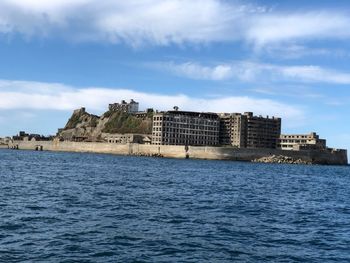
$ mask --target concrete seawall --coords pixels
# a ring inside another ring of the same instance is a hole
[[[17,148],[21,150],[34,150],[55,151],[78,152],[106,153],[110,154],[129,155],[158,155],[171,158],[186,158],[201,159],[224,160],[251,161],[258,158],[274,155],[281,155],[301,159],[305,161],[317,164],[347,165],[348,163],[346,150],[322,151],[309,150],[301,151],[287,151],[275,149],[247,149],[243,148],[239,149],[230,147],[209,147],[191,146],[187,147],[183,146],[151,145],[137,144],[120,144],[85,142],[70,142],[48,141],[15,141],[8,146],[11,148]]]
[[[8,146],[11,148],[17,148],[21,150],[35,150],[54,151],[77,152],[84,152],[101,153],[125,155],[158,155],[171,158],[186,158],[201,159],[224,160],[251,161],[258,158],[274,155],[281,155],[299,159],[316,164],[343,165],[348,165],[347,150],[319,151],[314,150],[296,151],[289,151],[274,149],[253,149],[225,147],[178,146],[158,145],[130,144],[116,144],[106,143],[84,142],[70,142],[48,141],[15,141]]]

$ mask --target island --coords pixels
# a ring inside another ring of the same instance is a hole
[[[47,137],[36,134],[28,134],[22,131],[18,135],[6,138],[0,140],[0,148],[46,151],[88,152],[143,156],[202,159],[230,160],[272,163],[307,164],[348,165],[347,150],[330,148],[326,144],[326,140],[320,138],[316,132],[311,132],[307,134],[281,134],[282,119],[278,117],[256,116],[251,112],[239,113],[222,113],[183,111],[176,106],[170,111],[160,111],[149,108],[143,111],[139,111],[139,103],[133,100],[129,102],[123,100],[119,103],[109,104],[108,110],[100,116],[88,113],[84,107],[74,111],[64,128],[59,129],[56,135]]]

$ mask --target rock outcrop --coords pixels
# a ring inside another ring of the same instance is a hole
[[[311,164],[313,163],[303,160],[281,155],[270,155],[272,156],[268,156],[260,158],[259,158],[252,160],[252,162],[261,163],[271,163],[290,164]]]
[[[75,110],[70,118],[64,128],[59,130],[57,136],[58,137],[64,140],[71,141],[89,141],[96,142],[102,140],[101,133],[124,133],[147,134],[152,134],[152,118],[154,114],[150,113],[145,116],[139,117],[133,114],[121,111],[107,111],[101,116],[97,116],[86,112],[84,107],[80,109]]]

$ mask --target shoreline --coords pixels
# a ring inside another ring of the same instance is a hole
[[[316,150],[291,151],[276,149],[263,149],[224,147],[200,146],[187,146],[154,145],[138,144],[134,143],[126,144],[99,143],[93,142],[86,142],[32,141],[14,141],[6,147],[11,149],[26,150],[49,151],[63,152],[98,153],[114,154],[128,156],[140,156],[159,157],[183,159],[226,160],[252,162],[259,160],[263,163],[278,163],[301,164],[345,165],[348,165],[347,150],[316,151]]]

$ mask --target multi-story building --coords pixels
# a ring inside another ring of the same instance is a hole
[[[117,103],[109,104],[109,110],[112,111],[120,111],[130,113],[134,113],[138,112],[139,108],[139,103],[131,99],[129,103],[128,103],[124,100],[121,101],[121,103]]]
[[[278,142],[281,132],[281,118],[271,117],[273,118],[258,116],[253,116],[253,112],[247,112],[243,114],[247,117],[247,143],[246,148],[277,148]]]
[[[280,135],[278,147],[284,150],[293,150],[312,149],[326,149],[326,140],[324,139],[320,139],[318,135],[314,132],[309,133],[311,134],[291,134],[287,135],[287,134]]]
[[[152,144],[159,145],[196,145],[201,146],[208,145],[213,146],[219,144],[219,133],[220,121],[218,115],[214,113],[203,113],[197,112],[179,111],[175,106],[174,111],[163,112],[154,114],[153,121]]]
[[[219,141],[220,145],[230,145],[235,147],[242,148],[246,147],[247,143],[247,117],[239,113],[219,113],[220,121],[220,132]]]
[[[247,112],[243,114],[237,113],[227,114],[220,114],[220,145],[230,145],[241,148],[276,148],[281,131],[281,119],[273,117],[272,118],[259,116],[254,116],[252,112]]]

